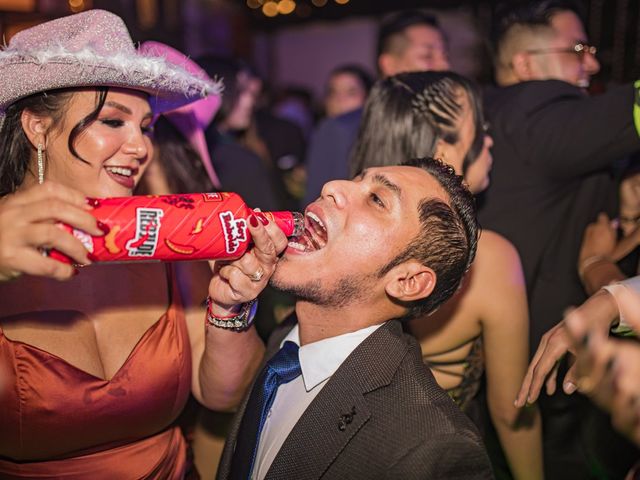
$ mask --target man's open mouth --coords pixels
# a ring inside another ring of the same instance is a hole
[[[319,250],[323,248],[326,245],[328,238],[327,230],[324,224],[318,216],[312,212],[306,212],[305,217],[305,229],[303,234],[297,237],[290,238],[288,246],[298,251],[307,253]]]

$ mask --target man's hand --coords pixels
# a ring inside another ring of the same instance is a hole
[[[572,322],[576,329],[585,332],[590,329],[603,336],[607,336],[612,322],[617,318],[617,307],[614,299],[609,293],[603,290],[595,294],[579,307],[569,312],[561,322],[550,330],[542,337],[539,347],[530,364],[515,402],[516,407],[521,407],[528,403],[536,402],[544,383],[547,394],[552,395],[556,389],[557,375],[559,363],[563,356],[568,352],[574,355],[576,342],[565,328],[565,322]],[[566,394],[574,393],[578,385],[576,366],[572,365],[567,372],[563,380],[563,389]],[[582,334],[580,342],[585,338]]]
[[[588,311],[565,320],[566,329],[575,346],[577,356],[576,371],[579,379],[577,384],[580,392],[588,396],[597,404],[611,413],[613,426],[640,446],[640,344],[611,339],[599,328],[593,328],[595,313],[611,317],[610,308],[603,308],[600,312]],[[615,295],[620,308],[635,312],[640,309],[640,299],[635,293],[628,291],[629,295]],[[601,295],[603,301],[615,303],[613,296],[608,293]]]
[[[585,260],[598,257],[612,258],[613,253],[616,247],[617,241],[617,231],[613,224],[605,213],[600,213],[596,222],[589,224],[585,230],[579,256],[578,269],[582,265]]]
[[[551,395],[555,392],[558,370],[560,361],[568,351],[573,353],[572,343],[564,327],[564,321],[562,321],[544,334],[537,350],[529,366],[519,392],[516,398],[514,405],[519,408],[536,401],[542,389],[544,383],[546,386],[547,394]],[[574,365],[568,371],[563,382],[564,393],[571,394],[576,390],[576,383]]]

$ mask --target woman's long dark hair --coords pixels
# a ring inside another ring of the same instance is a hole
[[[171,192],[176,193],[209,192],[217,191],[209,177],[199,154],[193,146],[189,143],[175,126],[163,116],[159,116],[154,126],[154,132],[153,139],[155,155],[153,161],[159,163]],[[149,193],[144,178],[135,194]]]
[[[463,174],[481,151],[484,140],[484,122],[478,89],[469,79],[452,72],[411,72],[400,74],[380,80],[373,87],[366,103],[357,139],[350,160],[350,170],[353,177],[366,168],[375,166],[396,165],[407,159],[433,156],[439,139],[452,144],[457,142],[459,138],[458,128],[463,109],[456,99],[461,89],[468,94],[475,123],[475,138],[463,162]]]
[[[53,120],[52,129],[59,128],[72,96],[79,90],[64,89],[37,93],[16,102],[8,107],[5,112],[5,117],[0,134],[0,197],[14,192],[23,182],[29,167],[33,147],[22,128],[21,118],[23,110],[28,110],[36,115],[49,117]],[[77,138],[98,116],[104,104],[108,89],[100,86],[97,90],[96,107],[71,129],[68,140],[68,148],[72,155],[81,161],[85,161],[77,154],[74,144]]]

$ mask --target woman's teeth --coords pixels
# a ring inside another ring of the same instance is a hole
[[[112,173],[124,176],[129,177],[133,175],[133,171],[131,168],[123,167],[105,167],[105,169],[111,173]]]

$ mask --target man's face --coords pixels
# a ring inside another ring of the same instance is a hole
[[[564,81],[583,88],[589,87],[590,77],[599,71],[600,66],[595,56],[587,51],[577,52],[572,49],[578,44],[588,45],[588,40],[583,26],[578,16],[573,11],[561,11],[552,16],[551,25],[557,35],[549,43],[546,53],[532,53],[532,72],[536,80],[555,79]]]
[[[381,68],[383,76],[391,76],[400,73],[418,71],[443,71],[450,70],[450,64],[448,58],[446,43],[442,35],[437,29],[424,25],[415,25],[406,29],[404,35],[406,44],[400,52],[387,54],[389,59],[388,62],[381,64]]]
[[[272,283],[275,287],[292,293],[302,299],[323,306],[343,306],[365,301],[372,302],[385,296],[385,278],[378,275],[381,269],[403,251],[419,232],[418,204],[425,198],[438,198],[448,203],[446,192],[432,176],[420,168],[403,166],[370,168],[352,181],[334,181],[326,183],[319,198],[306,209],[307,235],[290,243],[272,278]]]

